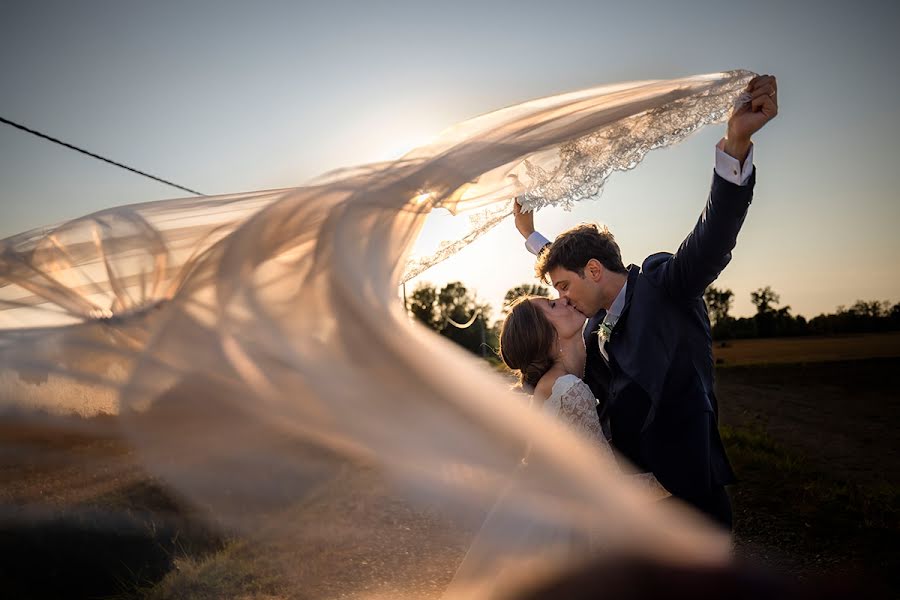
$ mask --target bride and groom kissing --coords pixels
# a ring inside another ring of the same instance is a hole
[[[728,529],[732,526],[732,507],[724,486],[736,482],[718,431],[711,330],[703,293],[727,265],[752,198],[756,175],[750,137],[777,115],[777,85],[774,77],[766,75],[751,79],[745,93],[746,102],[734,110],[728,122],[727,136],[717,145],[715,170],[708,200],[699,220],[675,252],[649,255],[641,265],[624,266],[616,240],[607,229],[585,223],[560,234],[552,243],[535,231],[533,216],[514,202],[515,222],[530,252],[537,255],[536,275],[551,282],[560,298],[521,297],[511,307],[500,334],[500,354],[506,365],[517,371],[523,387],[534,394],[534,401],[604,448],[614,450],[654,486],[691,505]]]

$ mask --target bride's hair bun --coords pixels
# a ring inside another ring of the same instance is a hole
[[[557,337],[556,330],[533,300],[544,297],[534,296],[523,296],[514,301],[511,305],[507,316],[501,327],[500,338],[500,357],[508,367],[518,371],[520,387],[532,393],[539,380],[554,365],[553,352]]]

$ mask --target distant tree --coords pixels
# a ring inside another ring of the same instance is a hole
[[[464,323],[470,319],[474,310],[474,300],[463,283],[458,281],[446,284],[439,292],[437,298],[437,311],[442,320],[451,319],[458,323]],[[446,323],[442,323],[440,329],[442,330],[446,327]]]
[[[409,310],[414,318],[426,326],[434,330],[439,330],[442,320],[438,317],[437,308],[437,299],[438,295],[435,287],[427,283],[420,283],[412,294],[409,303]]]
[[[857,316],[866,318],[877,319],[888,315],[891,309],[889,302],[869,301],[857,300],[855,304],[849,308],[847,312]]]
[[[723,325],[726,325],[724,335],[719,331],[724,327],[721,325],[713,331],[713,336],[717,339],[728,339],[732,338],[741,339],[753,338],[758,337],[757,324],[755,318],[742,317],[742,318],[731,319]]]
[[[766,286],[765,288],[761,288],[751,293],[751,298],[752,302],[757,308],[757,313],[767,313],[774,312],[774,305],[777,305],[780,301],[780,296],[772,290],[770,286]]]
[[[462,282],[450,282],[438,291],[432,284],[421,283],[412,294],[409,301],[409,311],[415,319],[444,336],[476,354],[486,357],[492,357],[497,344],[497,328],[488,326],[491,315],[491,306],[486,303],[478,303]]]
[[[757,326],[757,335],[760,337],[773,337],[776,333],[776,311],[775,307],[780,301],[780,296],[769,286],[751,292],[751,301],[757,307],[757,312],[754,318]]]
[[[751,300],[758,310],[753,318],[757,337],[791,336],[806,335],[813,333],[813,329],[804,317],[791,315],[791,306],[776,307],[781,297],[769,286],[751,292]]]
[[[900,301],[889,308],[885,319],[887,330],[893,331],[900,330]]]
[[[774,336],[795,336],[808,334],[809,330],[807,322],[804,317],[791,315],[791,306],[787,306],[776,309],[773,314],[774,324]]]
[[[549,288],[539,284],[529,284],[525,283],[517,286],[508,290],[504,298],[501,314],[506,315],[510,305],[517,299],[523,296],[545,296],[549,295]]]
[[[719,324],[722,324],[730,318],[729,313],[732,305],[734,294],[730,289],[719,289],[713,286],[709,286],[705,292],[704,297],[708,310],[711,322],[714,327]]]
[[[888,301],[871,301],[857,300],[850,308],[838,313],[837,318],[839,329],[850,332],[874,332],[892,329],[892,320],[890,316],[892,308]]]

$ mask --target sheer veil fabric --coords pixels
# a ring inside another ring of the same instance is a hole
[[[592,552],[627,553],[684,563],[717,564],[728,560],[729,539],[687,511],[648,503],[593,446],[527,405],[477,360],[409,320],[397,294],[399,284],[449,256],[508,216],[513,195],[531,209],[572,203],[596,195],[611,172],[634,168],[649,150],[674,144],[706,124],[725,120],[752,73],[736,71],[661,81],[645,81],[606,86],[525,102],[463,122],[399,160],[332,172],[300,188],[136,204],[110,209],[56,226],[20,234],[0,242],[0,385],[7,403],[58,413],[117,413],[122,432],[137,447],[146,468],[226,527],[271,540],[289,578],[311,596],[441,596],[490,508],[492,522],[505,524],[479,540],[479,569],[455,578],[448,596],[496,596],[572,563],[573,557],[552,541],[559,531],[591,532]],[[437,207],[472,216],[470,230],[431,256],[412,257],[410,251],[430,211]],[[553,533],[539,543],[522,543],[515,533],[524,521]],[[514,468],[530,444],[528,469]],[[494,504],[502,493],[516,501]]]

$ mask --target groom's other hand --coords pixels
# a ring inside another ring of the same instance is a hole
[[[745,92],[750,95],[751,101],[742,105],[733,112],[728,122],[728,128],[724,148],[725,152],[743,163],[749,152],[752,135],[758,131],[778,114],[777,85],[776,77],[769,75],[762,75],[754,78],[748,83]]]
[[[516,197],[513,202],[514,206],[515,224],[517,229],[522,236],[527,240],[535,231],[534,224],[534,215],[533,211],[529,212],[524,212]]]

